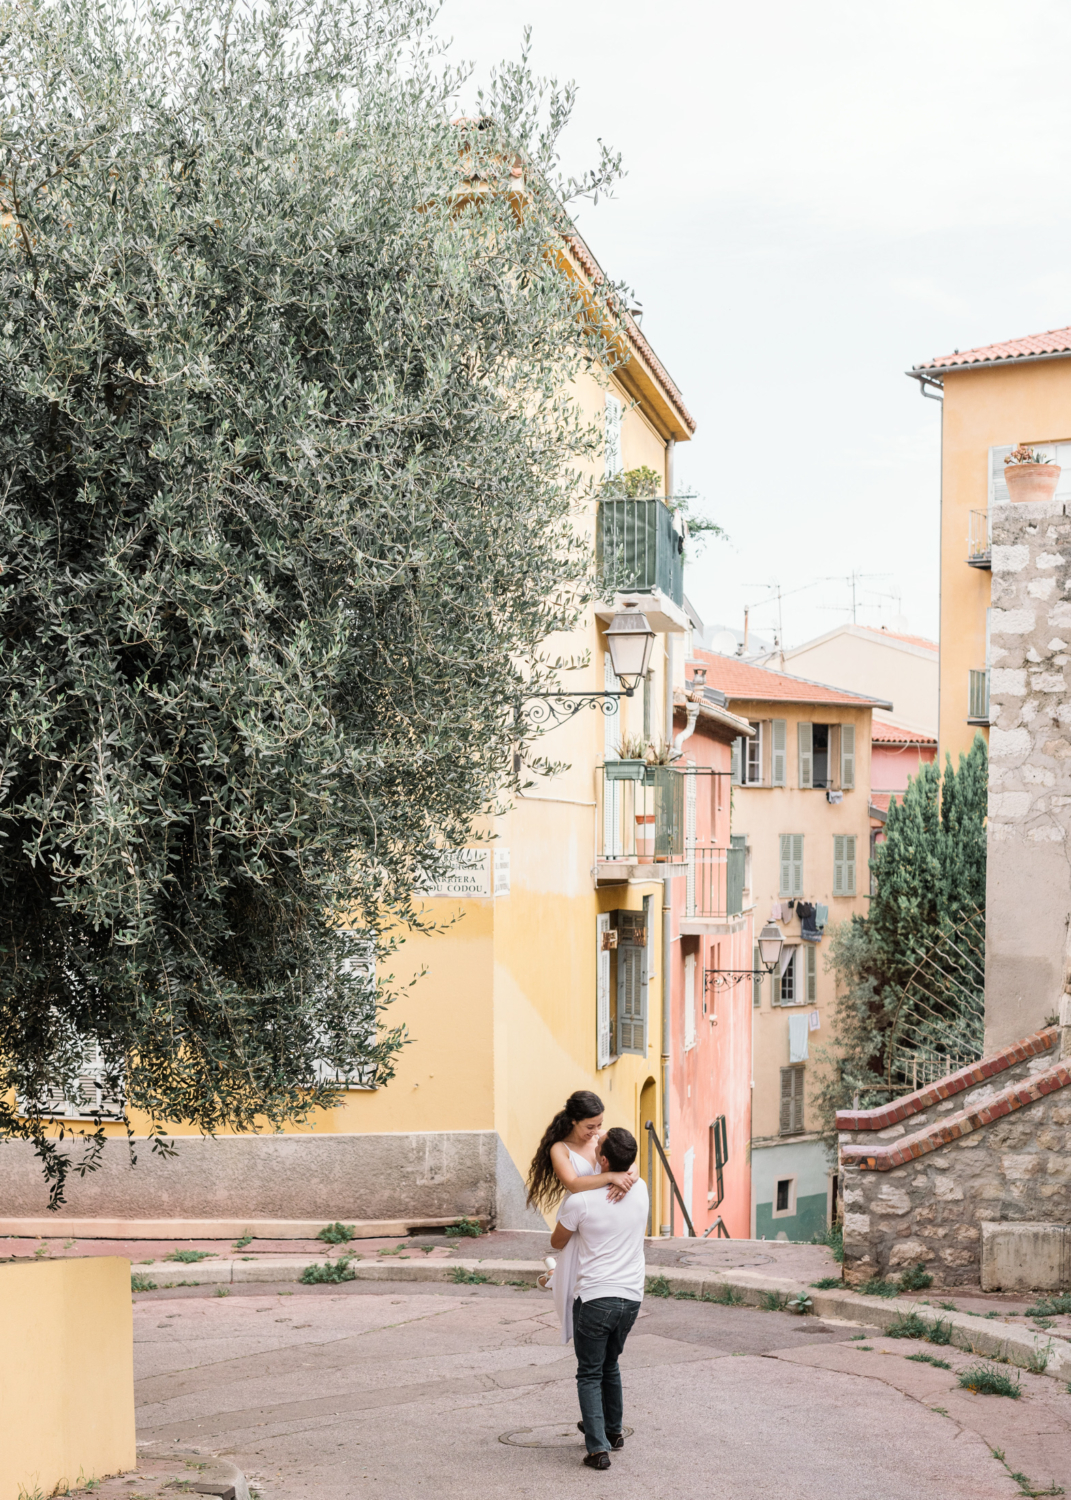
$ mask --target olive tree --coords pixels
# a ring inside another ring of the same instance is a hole
[[[464,80],[433,41],[425,0],[175,0],[0,0],[0,1129],[0,1135],[33,1139],[58,1204],[68,1170],[96,1165],[103,1130],[86,1125],[81,1159],[57,1150],[47,1101],[73,1088],[92,1046],[120,1116],[164,1148],[168,1121],[212,1131],[297,1121],[333,1096],[324,1078],[372,1069],[386,1082],[403,1035],[382,1014],[390,994],[357,963],[366,943],[421,919],[414,890],[511,782],[518,684],[544,685],[552,668],[540,643],[576,618],[592,569],[573,520],[595,441],[568,395],[581,370],[610,363],[611,289],[585,287],[564,271],[567,203],[605,188],[618,169],[605,152],[587,178],[563,181],[556,151],[572,95],[531,77],[525,59],[498,72],[471,120],[454,117]]]

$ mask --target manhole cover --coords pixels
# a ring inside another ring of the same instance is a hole
[[[583,1444],[583,1438],[574,1421],[560,1424],[513,1430],[499,1436],[499,1441],[509,1445],[523,1447],[570,1447]],[[623,1432],[626,1438],[633,1435],[634,1430],[625,1426]]]

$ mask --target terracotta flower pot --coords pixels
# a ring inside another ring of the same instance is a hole
[[[1027,463],[1005,465],[1004,476],[1011,502],[1034,502],[1051,500],[1055,493],[1062,467],[1054,464],[1042,464]]]

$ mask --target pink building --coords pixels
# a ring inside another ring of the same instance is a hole
[[[875,716],[872,727],[870,810],[871,814],[871,850],[884,839],[884,825],[891,798],[902,800],[910,778],[916,775],[923,764],[932,763],[937,756],[937,741],[935,737],[880,720]]]

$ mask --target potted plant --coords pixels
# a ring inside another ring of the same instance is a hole
[[[620,758],[616,760],[606,759],[604,766],[605,775],[608,780],[622,780],[643,781],[646,765],[645,757],[647,745],[641,736],[624,736],[619,751]]]
[[[1051,500],[1054,496],[1062,468],[1027,445],[1020,444],[1004,460],[1005,466],[1004,475],[1011,502],[1035,502]]]

